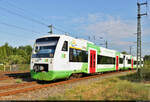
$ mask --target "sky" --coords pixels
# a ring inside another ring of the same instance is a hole
[[[105,47],[104,43],[107,41],[109,49],[113,49],[121,52],[125,51],[129,53],[129,46],[132,46],[132,54],[136,56],[136,42],[137,22],[137,0],[0,0],[0,46],[5,44],[7,42],[14,47],[29,45],[33,46],[35,39],[44,35],[48,35],[49,30],[48,25],[52,24],[56,28],[52,31],[57,34],[62,34],[66,33],[73,37],[82,38],[93,42],[100,46]],[[143,16],[141,20],[142,28],[142,56],[146,55],[146,54],[150,55],[150,15],[146,16]],[[141,13],[145,13],[146,7],[142,5]],[[147,0],[139,0],[139,2],[144,2]],[[150,9],[147,9],[149,15],[150,13]],[[149,2],[148,6],[150,6],[150,0],[147,1]],[[93,39],[95,35],[95,40]]]

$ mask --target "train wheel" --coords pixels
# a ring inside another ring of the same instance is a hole
[[[72,74],[69,78],[70,79],[74,79],[82,77],[82,74],[80,73],[76,73]]]

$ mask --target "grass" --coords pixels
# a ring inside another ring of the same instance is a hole
[[[150,83],[143,83],[146,81],[150,82],[150,68],[146,67],[145,67],[141,69],[142,77],[142,78],[136,73],[129,74],[125,75],[122,75],[117,77],[109,78],[98,80],[92,83],[87,84],[81,83],[81,84],[76,86],[71,89],[66,89],[65,93],[61,94],[60,93],[55,95],[56,96],[50,96],[45,100],[150,100]]]
[[[22,79],[16,79],[16,81],[15,79],[16,83],[22,83]]]
[[[99,80],[93,83],[87,84],[89,85],[83,84],[79,85],[69,90],[65,90],[67,91],[63,94],[59,94],[54,96],[50,96],[46,99],[51,100],[150,100],[150,95],[149,93],[150,89],[150,85],[146,85],[139,83],[134,83],[126,80],[122,80],[118,77],[113,77],[115,78],[111,78]]]

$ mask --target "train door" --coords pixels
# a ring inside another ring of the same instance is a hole
[[[133,59],[132,57],[131,63],[131,67],[133,70]]]
[[[120,57],[116,56],[116,71],[118,71],[119,67],[119,58]]]
[[[90,50],[90,65],[89,72],[91,73],[95,73],[96,69],[96,51],[94,50]]]

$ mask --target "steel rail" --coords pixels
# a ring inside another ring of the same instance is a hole
[[[6,92],[2,92],[0,93],[0,97],[3,96],[15,95],[16,94],[23,93],[35,90],[48,87],[51,87],[64,84],[70,83],[81,80],[89,79],[98,77],[102,77],[110,75],[117,74],[125,72],[137,72],[134,70],[125,70],[127,71],[122,71],[114,72],[103,74],[96,75],[84,77],[76,79],[69,80],[53,83],[52,83],[44,85],[39,85],[28,88],[14,90]]]

